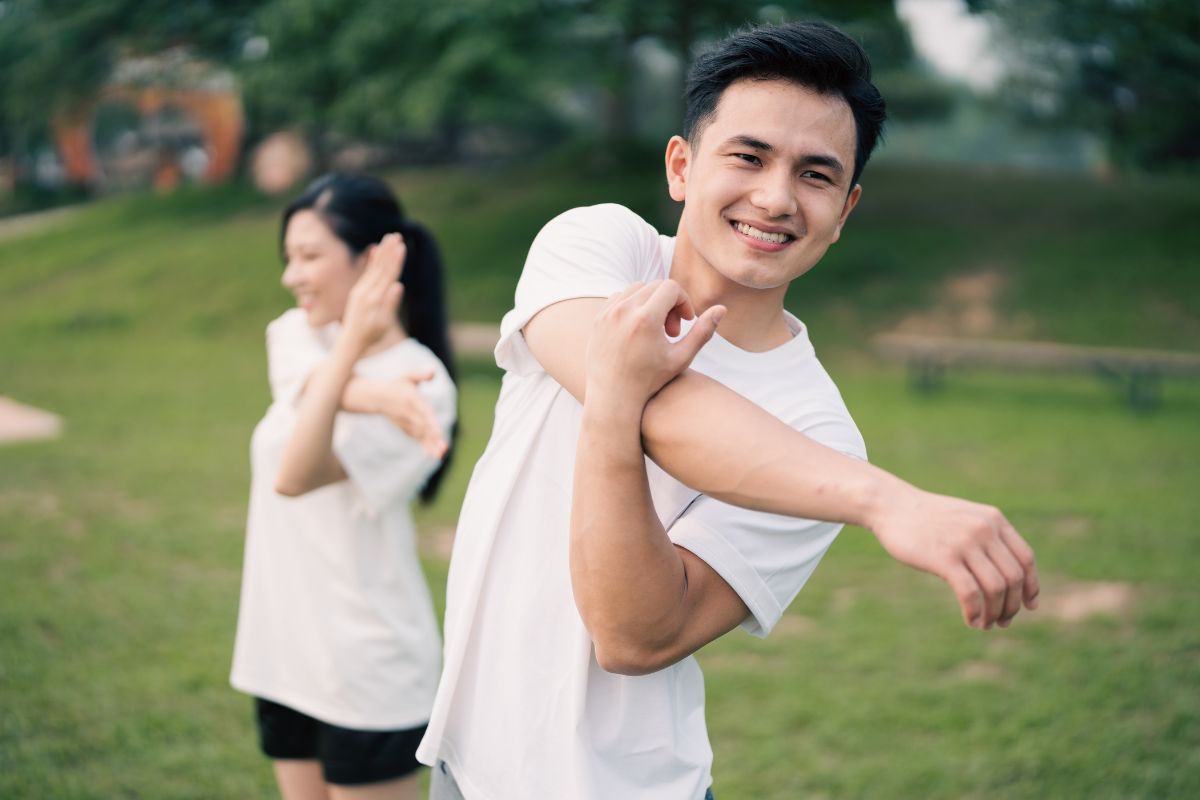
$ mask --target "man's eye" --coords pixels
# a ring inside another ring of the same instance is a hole
[[[826,182],[831,182],[828,176],[816,171],[810,170],[802,172],[802,177],[814,179]]]
[[[735,153],[735,157],[754,165],[761,165],[761,160],[755,155],[743,153]]]

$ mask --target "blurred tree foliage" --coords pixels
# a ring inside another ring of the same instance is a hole
[[[650,79],[636,57],[648,43],[675,66],[654,79],[675,84],[659,89],[664,107],[681,94],[683,76],[692,58],[725,34],[748,23],[817,18],[833,22],[864,43],[893,107],[904,114],[929,116],[944,112],[953,100],[945,88],[915,70],[911,41],[890,0],[779,0],[771,5],[743,0],[365,0],[88,0],[0,0],[0,152],[21,161],[29,142],[44,135],[51,115],[82,107],[110,75],[117,60],[178,47],[231,68],[242,78],[252,137],[286,126],[306,130],[323,163],[331,148],[351,140],[384,144],[398,157],[455,157],[469,139],[481,150],[500,153],[558,138],[568,128],[619,141],[635,135],[634,117],[645,109],[634,102],[639,87]]]
[[[967,0],[972,11],[991,14],[1000,24],[1008,54],[1010,74],[1005,87],[1005,98],[1029,120],[1089,129],[1106,138],[1112,159],[1118,166],[1160,169],[1200,162],[1200,4],[1195,0],[1065,0],[1053,3],[1031,3],[1018,0]]]
[[[598,96],[601,111],[593,127],[603,137],[620,140],[632,137],[633,95],[642,76],[634,59],[635,46],[650,40],[677,59],[675,96],[680,95],[685,67],[705,45],[748,23],[817,17],[837,23],[863,42],[885,77],[912,70],[913,53],[908,33],[890,0],[783,0],[773,5],[737,0],[527,0],[409,0],[401,5],[385,0],[367,0],[349,8],[336,0],[271,0],[256,17],[260,32],[270,44],[268,56],[243,68],[254,123],[260,128],[299,123],[312,134],[336,134],[385,142],[421,137],[436,143],[443,156],[454,157],[467,131],[527,137],[553,132],[567,124],[561,109],[573,100]],[[943,112],[951,101],[947,90],[927,79],[909,74],[896,81],[901,107],[922,114]]]
[[[19,170],[31,142],[44,138],[52,116],[79,108],[106,81],[117,61],[124,55],[153,53],[184,44],[198,55],[228,64],[239,54],[246,38],[252,33],[253,13],[265,0],[87,0],[0,0],[0,154],[11,154]]]
[[[337,0],[272,0],[257,15],[259,30],[270,46],[266,57],[243,66],[248,106],[259,129],[299,124],[319,146],[331,134],[386,143],[417,140],[438,141],[447,153],[454,154],[467,130],[498,124],[542,126],[552,122],[539,100],[555,77],[551,32],[543,16],[544,4],[530,0],[408,0],[402,4],[386,0],[366,0],[351,6]]]

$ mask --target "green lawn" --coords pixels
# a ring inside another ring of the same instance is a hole
[[[1200,796],[1200,597],[1196,573],[1200,565],[1200,386],[1170,381],[1158,413],[1135,416],[1111,387],[1085,377],[954,374],[939,395],[911,395],[901,369],[878,365],[864,348],[868,335],[898,325],[1085,343],[1200,349],[1199,196],[1181,179],[1102,184],[1061,176],[978,175],[890,167],[874,176],[841,244],[791,294],[880,464],[930,488],[994,502],[1004,508],[1037,549],[1045,587],[1045,607],[1005,631],[978,633],[962,627],[947,589],[891,563],[865,532],[847,530],[771,639],[734,634],[703,651],[720,798],[1156,798]],[[261,329],[288,301],[277,285],[276,205],[239,189],[98,202],[56,227],[0,241],[0,392],[64,415],[62,440],[0,447],[0,798],[272,798],[270,770],[255,748],[249,702],[227,686],[240,571],[249,433],[268,402]],[[457,319],[495,321],[506,308],[529,240],[547,217],[578,202],[622,201],[661,223],[671,217],[656,178],[632,180],[633,167],[562,160],[517,169],[412,171],[394,177],[413,214],[429,222],[445,244]],[[488,435],[498,376],[487,364],[465,364],[462,379],[464,439],[442,498],[419,518],[430,533],[452,524],[469,472]],[[426,566],[440,601],[447,564],[431,550]],[[1110,604],[1091,614],[1083,603],[1098,586]]]

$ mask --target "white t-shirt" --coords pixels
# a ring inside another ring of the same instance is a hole
[[[609,296],[634,282],[666,278],[675,245],[626,208],[612,204],[572,210],[549,222],[534,241],[517,288],[515,306],[504,318],[495,357],[505,373],[490,444],[475,468],[460,516],[450,569],[445,626],[445,665],[428,731],[417,756],[427,764],[445,759],[468,800],[612,800],[691,800],[702,797],[710,783],[712,755],[705,727],[703,677],[692,656],[651,675],[632,677],[602,671],[572,597],[568,558],[572,479],[582,406],[541,367],[526,345],[520,329],[541,309],[568,298]],[[673,541],[700,556],[734,588],[752,612],[742,627],[764,637],[805,582],[841,526],[747,511],[698,494],[647,461],[654,506]],[[746,353],[717,335],[698,355],[691,368],[717,379],[816,440],[855,457],[866,458],[863,442],[830,378],[818,363],[801,322],[788,316],[795,338],[768,353]]]
[[[291,499],[274,491],[283,451],[296,421],[296,401],[311,371],[327,357],[339,326],[311,329],[302,310],[293,308],[267,327],[269,374],[273,400],[251,440],[252,475],[242,590],[231,683],[239,690],[284,704],[324,722],[351,728],[373,730],[412,728],[427,722],[438,678],[440,639],[429,591],[419,564],[409,504],[439,463],[384,416],[338,412],[332,448],[349,478]],[[438,357],[412,338],[358,361],[354,373],[369,378],[392,378],[432,368],[436,376],[419,387],[447,432],[455,417],[456,389]]]

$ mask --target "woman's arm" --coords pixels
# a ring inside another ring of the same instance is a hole
[[[448,448],[446,436],[429,401],[421,393],[418,385],[433,379],[435,375],[433,369],[410,373],[400,378],[382,379],[351,377],[341,396],[341,409],[353,413],[380,414],[386,416],[409,437],[421,444],[426,453],[440,460]]]
[[[398,234],[391,234],[374,248],[364,272],[351,290],[343,317],[342,329],[329,356],[310,377],[298,405],[296,425],[285,449],[276,483],[276,490],[281,494],[295,496],[346,478],[346,472],[333,454],[332,441],[335,417],[352,374],[354,365],[368,347],[397,325],[396,313],[402,289],[398,281],[406,250]]]

